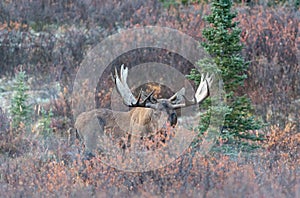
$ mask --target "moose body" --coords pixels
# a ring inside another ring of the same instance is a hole
[[[123,139],[127,134],[128,138],[127,143],[124,143],[123,149],[130,145],[132,141],[137,139],[137,138],[150,136],[162,128],[166,124],[170,126],[175,127],[177,123],[177,115],[176,110],[188,106],[200,103],[209,96],[209,87],[212,82],[212,77],[207,75],[206,77],[202,76],[200,84],[193,99],[194,100],[188,100],[184,94],[186,89],[183,88],[168,99],[157,99],[153,97],[153,90],[149,95],[141,91],[138,97],[134,97],[127,84],[128,69],[121,65],[120,77],[116,69],[115,74],[115,84],[118,92],[123,99],[123,103],[132,109],[127,112],[115,111],[108,109],[95,109],[81,114],[76,118],[75,127],[83,137],[85,144],[88,148],[94,148],[99,143],[99,139],[105,135],[114,139]]]
[[[115,111],[108,109],[101,108],[86,112],[79,115],[76,120],[75,127],[80,133],[85,141],[86,146],[89,148],[93,148],[97,145],[97,141],[99,141],[99,137],[104,135],[108,136],[112,139],[119,140],[120,144],[125,147],[131,144],[131,141],[136,141],[137,138],[142,137],[148,137],[153,134],[159,130],[161,125],[160,123],[163,122],[162,116],[162,112],[149,108],[136,107],[127,112]],[[127,135],[129,140],[125,141],[123,138]],[[91,123],[92,119],[95,122]]]

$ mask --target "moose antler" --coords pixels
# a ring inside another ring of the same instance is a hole
[[[155,100],[151,97],[153,97],[154,90],[149,94],[144,97],[142,101],[140,101],[143,93],[141,90],[137,98],[135,98],[130,89],[127,83],[128,72],[128,68],[124,68],[124,64],[121,64],[120,76],[115,68],[115,81],[116,87],[119,93],[123,99],[124,104],[130,107],[149,107],[154,109],[158,108],[157,103],[169,103],[170,108],[175,109],[181,108],[200,103],[208,97],[210,93],[209,88],[211,85],[213,80],[213,76],[208,74],[205,76],[202,74],[200,83],[194,96],[193,100],[188,100],[185,95],[185,88],[183,88],[177,92],[171,97],[168,99],[159,99]],[[184,101],[184,103],[180,102]]]
[[[211,85],[213,81],[213,76],[208,74],[207,73],[205,77],[204,74],[202,74],[200,83],[197,89],[194,97],[193,100],[188,100],[184,94],[182,94],[182,98],[183,97],[185,102],[180,104],[175,104],[171,106],[175,109],[190,106],[196,104],[198,104],[205,100],[210,94],[210,92],[209,88]],[[179,92],[184,93],[183,87],[182,89],[173,96],[170,99],[174,97],[176,94],[177,96]]]
[[[116,87],[119,93],[123,99],[124,104],[130,107],[145,107],[146,105],[146,103],[153,94],[154,92],[154,90],[149,94],[141,101],[140,101],[143,91],[141,90],[138,96],[138,98],[135,98],[130,89],[127,83],[128,72],[128,68],[124,68],[124,64],[122,64],[121,67],[120,75],[119,77],[116,67],[115,70],[115,81]]]

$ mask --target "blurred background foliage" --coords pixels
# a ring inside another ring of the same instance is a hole
[[[190,148],[169,166],[161,169],[144,173],[125,173],[99,163],[101,156],[89,160],[81,151],[81,145],[74,140],[73,122],[70,97],[76,73],[87,52],[108,36],[119,32],[124,29],[154,25],[173,28],[189,35],[201,42],[205,41],[202,31],[208,25],[203,18],[211,13],[211,0],[158,0],[150,1],[128,0],[29,0],[5,0],[0,2],[0,98],[0,173],[0,194],[26,196],[43,194],[48,195],[93,195],[100,192],[104,195],[122,195],[129,196],[133,193],[141,196],[158,195],[173,195],[195,197],[200,193],[200,197],[232,196],[295,197],[300,194],[299,167],[300,139],[299,135],[300,91],[300,68],[299,64],[300,50],[300,19],[299,0],[284,0],[280,1],[262,0],[233,0],[233,9],[237,11],[238,26],[241,30],[240,42],[243,44],[242,55],[248,64],[244,86],[237,88],[237,94],[245,94],[250,98],[255,110],[255,114],[269,125],[261,130],[267,138],[261,144],[261,149],[254,154],[238,153],[231,157],[216,152],[203,157],[195,148]],[[12,120],[7,109],[11,105],[5,102],[11,97],[20,68],[27,73],[26,82],[29,88],[28,106],[32,107],[31,132],[22,125],[16,130],[11,127]],[[128,63],[129,67],[145,62],[157,61],[171,65],[188,75],[192,66],[178,55],[162,50],[148,49],[143,51],[133,51],[118,58],[113,64]],[[109,70],[97,88],[98,107],[109,107],[112,83]],[[47,140],[41,139],[38,134],[47,134]],[[64,138],[58,139],[48,134],[52,133]],[[44,127],[38,128],[39,122]]]
[[[70,93],[72,89],[72,83],[77,70],[87,51],[107,37],[123,29],[148,25],[154,25],[165,26],[177,29],[193,37],[201,42],[203,41],[202,32],[206,24],[202,18],[209,13],[210,5],[208,1],[181,3],[177,5],[172,4],[166,9],[161,1],[137,1],[133,0],[119,1],[54,1],[47,0],[39,1],[24,1],[19,2],[11,1],[3,1],[0,5],[0,54],[1,58],[0,67],[0,76],[8,78],[13,77],[16,69],[22,66],[28,75],[34,74],[32,85],[38,87],[40,81],[50,83],[54,81],[61,83],[61,88]],[[243,56],[250,64],[247,72],[248,78],[243,89],[250,97],[262,117],[273,124],[279,123],[283,127],[288,119],[293,119],[291,114],[298,114],[294,110],[299,95],[299,52],[299,10],[292,6],[298,1],[247,1],[235,1],[234,8],[239,12],[236,18],[242,31],[241,38],[243,46]],[[165,52],[158,52],[161,54],[153,53],[149,59],[166,59],[171,65],[175,55],[168,57],[162,57]],[[135,65],[144,60],[133,60],[135,56],[131,54],[118,62],[130,59],[130,64]],[[182,61],[175,65],[182,71],[186,70]],[[254,7],[250,7],[248,3],[252,3]],[[277,104],[271,108],[270,104]]]

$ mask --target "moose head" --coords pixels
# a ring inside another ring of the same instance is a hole
[[[193,99],[189,101],[185,95],[185,88],[181,89],[168,99],[165,98],[157,99],[153,96],[154,90],[148,94],[146,94],[141,90],[137,98],[132,93],[127,83],[128,72],[128,68],[125,68],[123,64],[121,67],[120,73],[119,75],[116,68],[114,78],[116,87],[118,92],[123,99],[123,103],[129,107],[133,107],[136,109],[140,108],[138,115],[132,117],[131,121],[132,120],[140,122],[135,124],[143,125],[148,122],[155,120],[155,115],[160,115],[161,111],[167,114],[167,122],[170,126],[175,127],[177,123],[177,116],[176,109],[182,108],[196,104],[199,104],[209,96],[209,88],[212,82],[212,77],[208,75],[202,75],[200,84],[198,87]],[[141,116],[144,119],[135,119],[136,116],[140,116],[142,114],[149,116]]]

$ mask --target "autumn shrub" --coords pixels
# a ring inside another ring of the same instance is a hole
[[[272,151],[279,155],[276,157],[284,156],[288,159],[293,160],[299,159],[300,147],[300,134],[296,127],[296,124],[291,123],[287,124],[283,130],[279,129],[281,128],[275,125],[271,126],[269,130],[268,139],[265,146],[268,151]]]
[[[35,133],[26,134],[21,131],[18,138],[8,129],[6,116],[0,113],[0,126],[8,130],[0,135],[0,195],[10,197],[29,197],[58,196],[81,197],[87,196],[148,197],[156,196],[163,197],[241,197],[249,196],[264,197],[299,197],[299,189],[299,126],[286,124],[289,119],[294,123],[298,122],[299,111],[297,100],[299,95],[298,82],[299,65],[297,61],[299,38],[299,15],[298,11],[278,6],[274,9],[266,6],[254,6],[250,8],[236,5],[238,10],[237,18],[240,22],[239,26],[242,30],[243,54],[250,63],[244,88],[237,91],[246,92],[254,104],[263,106],[260,115],[267,120],[272,120],[272,127],[265,130],[268,135],[264,148],[259,149],[256,153],[239,153],[233,156],[227,156],[216,152],[204,156],[194,148],[189,148],[170,164],[160,169],[137,173],[125,172],[102,163],[103,156],[87,157],[78,141],[70,146],[68,139],[51,136],[46,142]],[[193,4],[183,6],[164,8],[159,1],[128,1],[4,1],[0,3],[0,37],[1,75],[12,75],[16,67],[22,63],[28,74],[38,73],[43,82],[58,81],[64,83],[59,98],[52,103],[54,117],[52,121],[56,128],[67,134],[69,125],[58,119],[57,115],[67,115],[68,108],[66,102],[67,95],[71,90],[71,82],[79,65],[87,50],[98,44],[101,40],[123,28],[142,27],[146,25],[158,25],[178,29],[202,42],[203,16],[209,13],[209,4]],[[186,63],[174,56],[169,56],[174,58],[172,63],[184,71]],[[104,98],[102,105],[108,106],[109,92],[103,91],[99,100]],[[164,59],[163,51],[152,53],[147,50],[146,54]],[[121,60],[132,61],[137,53],[134,53]],[[278,117],[284,120],[278,125]],[[50,74],[49,78],[39,73]],[[298,110],[292,111],[296,105]]]
[[[0,106],[0,121],[1,119],[0,126],[0,153],[3,154],[5,149],[4,146],[5,148],[5,139],[7,138],[8,130],[9,132],[10,121],[8,117],[4,112]]]
[[[31,112],[30,107],[27,102],[28,96],[26,92],[28,88],[25,83],[25,77],[26,77],[25,73],[21,71],[17,75],[14,89],[15,93],[12,99],[10,111],[11,119],[9,119],[7,114],[2,111],[0,106],[0,156],[16,157],[28,151],[29,147],[29,141],[26,137],[30,124],[30,114]]]
[[[233,3],[240,4],[248,6],[253,6],[262,5],[266,6],[271,7],[285,6],[291,8],[298,9],[300,4],[299,0],[285,1],[287,0],[269,0],[263,1],[245,0],[232,0]],[[166,7],[182,5],[188,5],[198,3],[210,3],[213,1],[209,0],[160,0],[163,4]]]
[[[2,109],[0,106],[0,121],[1,119],[0,126],[0,130],[1,132],[6,131],[9,129],[9,122],[10,122],[7,115]]]
[[[248,73],[249,78],[245,83],[245,89],[253,102],[258,107],[259,113],[272,125],[279,123],[280,127],[284,127],[288,122],[289,119],[297,120],[297,116],[299,111],[299,105],[295,102],[299,95],[299,91],[298,87],[299,81],[298,75],[300,67],[299,62],[297,57],[299,53],[299,17],[297,17],[297,12],[282,7],[275,10],[271,9],[266,10],[262,7],[258,7],[254,9],[240,9],[240,16],[241,26],[243,30],[242,35],[242,39],[245,44],[244,54],[247,60],[251,62]]]
[[[97,156],[85,161],[83,155],[70,150],[67,152],[73,152],[74,156],[73,161],[67,165],[61,159],[61,154],[66,151],[62,146],[58,146],[56,150],[52,150],[34,149],[30,155],[8,160],[1,159],[0,172],[1,176],[0,181],[0,191],[2,195],[18,195],[20,194],[28,196],[54,196],[58,195],[73,196],[81,196],[85,195],[96,196],[120,196],[124,197],[139,196],[157,196],[172,197],[176,196],[197,197],[236,196],[234,197],[253,196],[273,197],[279,195],[282,197],[293,197],[297,196],[297,184],[300,182],[297,179],[297,171],[299,171],[299,162],[288,163],[283,159],[277,159],[273,157],[273,153],[263,152],[260,151],[255,154],[249,155],[241,155],[234,158],[220,154],[212,154],[204,156],[195,150],[189,149],[170,164],[160,169],[143,172],[125,172],[106,165],[101,162],[101,156]]]

